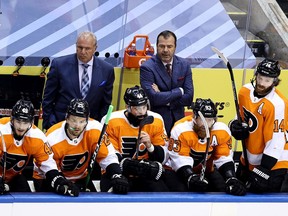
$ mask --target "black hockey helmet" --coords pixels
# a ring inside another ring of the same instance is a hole
[[[34,107],[31,101],[28,101],[21,99],[19,100],[18,100],[14,106],[13,106],[11,115],[13,119],[21,120],[29,122],[31,122],[34,120],[35,110],[34,112]]]
[[[258,73],[261,75],[270,77],[275,78],[276,78],[280,75],[281,69],[280,71],[280,66],[278,62],[278,61],[268,59],[264,59],[263,61],[259,63],[256,71],[256,75]]]
[[[192,107],[194,114],[197,118],[199,116],[198,113],[199,110],[205,118],[215,118],[217,115],[217,110],[215,105],[211,99],[205,99],[197,98],[195,102],[193,102],[191,107]]]
[[[87,101],[82,99],[78,99],[74,98],[75,99],[72,99],[68,107],[67,112],[68,115],[72,115],[80,117],[84,117],[84,118],[88,119],[90,113],[89,112],[89,106]]]
[[[144,105],[148,103],[148,96],[147,98],[146,94],[142,88],[137,85],[133,86],[135,87],[127,88],[125,93],[124,96],[124,100],[127,105],[132,106],[137,106]]]

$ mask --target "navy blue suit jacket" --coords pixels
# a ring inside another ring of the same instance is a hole
[[[73,98],[82,98],[80,90],[78,66],[78,60],[76,54],[65,56],[53,59],[49,72],[47,75],[47,79],[44,91],[42,104],[43,112],[43,129],[47,129],[56,123],[65,119],[67,108]],[[112,100],[113,85],[115,78],[114,71],[114,67],[108,63],[104,61],[94,57],[91,84],[89,91],[85,99],[89,103],[90,111],[90,117],[100,121],[103,116],[105,115]]]
[[[192,77],[191,68],[188,62],[184,59],[174,55],[173,59],[172,72],[172,79],[168,74],[162,62],[159,57],[156,55],[150,59],[143,63],[140,67],[140,80],[141,86],[146,93],[150,101],[151,106],[151,110],[158,113],[163,117],[167,134],[170,134],[171,129],[175,122],[180,119],[184,117],[184,106],[191,106],[193,99],[194,90]],[[154,83],[158,85],[160,92],[155,92],[151,85]],[[179,87],[183,88],[184,94],[182,95],[181,91]]]

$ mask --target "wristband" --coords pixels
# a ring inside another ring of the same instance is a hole
[[[154,150],[154,145],[152,143],[151,145],[148,149],[147,147],[148,152],[152,153]]]

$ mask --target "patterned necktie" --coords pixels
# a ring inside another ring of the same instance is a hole
[[[166,64],[166,70],[170,77],[172,76],[171,64]]]
[[[83,99],[85,98],[88,92],[89,88],[89,79],[87,67],[88,69],[89,65],[90,64],[82,64],[83,68],[82,80],[81,85],[81,92]]]

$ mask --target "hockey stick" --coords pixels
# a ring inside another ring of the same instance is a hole
[[[96,158],[98,154],[100,147],[104,137],[104,135],[106,132],[106,131],[111,114],[113,110],[113,105],[110,105],[106,116],[105,122],[103,126],[99,137],[98,142],[95,149],[90,161],[89,165],[87,169],[88,173],[86,178],[85,187],[84,189],[86,190],[87,187],[90,180],[93,169],[95,164]]]
[[[154,117],[152,116],[148,116],[143,119],[141,121],[139,125],[138,136],[136,143],[136,160],[138,160],[139,151],[140,139],[141,131],[144,125],[150,124],[153,123],[154,119]]]
[[[209,128],[204,116],[203,115],[199,110],[198,113],[204,125],[206,133],[206,143],[207,141],[206,147],[204,159],[204,163],[203,161],[200,177],[200,180],[203,181],[205,174],[206,167],[208,156],[209,149],[210,145],[210,133]]]
[[[211,48],[225,64],[227,67],[229,71],[232,84],[233,93],[234,97],[235,107],[236,109],[237,119],[241,124],[242,122],[242,120],[240,114],[240,110],[238,102],[236,87],[233,72],[233,70],[230,63],[226,57],[225,57],[223,53],[220,52],[217,48],[213,47],[211,47]],[[244,157],[245,162],[245,166],[247,170],[249,170],[249,166],[248,159],[247,151],[246,147],[245,142],[244,140],[241,140]]]
[[[3,157],[2,155],[3,159],[3,168],[2,177],[4,183],[5,181],[6,173],[7,157],[7,153],[6,144],[2,133],[0,130],[1,142],[2,140],[3,153]]]

